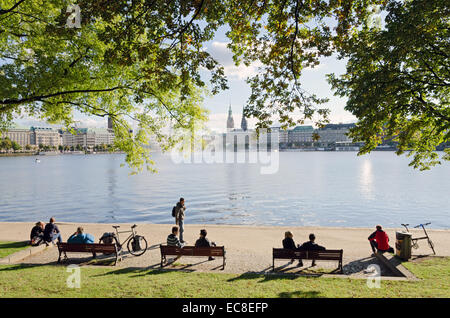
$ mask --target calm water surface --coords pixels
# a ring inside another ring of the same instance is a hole
[[[434,228],[450,228],[449,216],[450,208],[450,165],[446,163],[423,173],[408,166],[408,158],[398,157],[393,152],[376,152],[367,156],[357,157],[355,152],[281,152],[279,156],[280,167],[276,174],[260,175],[260,166],[256,164],[174,164],[169,155],[153,154],[159,172],[155,174],[146,171],[136,175],[129,175],[129,168],[120,166],[124,159],[124,155],[77,155],[41,156],[41,163],[35,163],[35,157],[0,157],[0,221],[30,221],[45,220],[54,215],[58,221],[113,223],[125,222],[172,223],[171,209],[181,195],[187,200],[186,223],[243,224],[253,225],[334,226],[371,227],[377,223],[396,228],[401,223],[417,224],[431,221]]]

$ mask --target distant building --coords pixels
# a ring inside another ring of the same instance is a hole
[[[278,135],[278,143],[280,144],[284,144],[288,143],[288,137],[289,131],[287,130],[282,129],[279,127],[271,127],[271,133],[277,133]]]
[[[31,141],[31,133],[30,129],[26,128],[12,128],[7,131],[2,133],[1,137],[3,138],[7,137],[12,141],[16,142],[18,144],[23,148],[27,146],[32,144]]]
[[[241,124],[241,128],[243,131],[247,131],[247,121],[244,114],[244,110],[243,108],[242,117]]]
[[[293,129],[294,130],[289,130],[288,133],[288,143],[293,143],[298,144],[309,143],[313,142],[313,138],[314,128],[311,126],[298,126]]]
[[[64,146],[73,147],[80,146],[84,148],[93,148],[96,146],[104,144],[105,145],[110,145],[114,143],[114,134],[109,129],[93,128],[75,128],[75,134],[73,134],[68,131],[64,131],[62,135],[63,144]]]
[[[56,130],[52,128],[44,127],[31,127],[30,129],[31,133],[30,140],[31,144],[38,146],[41,145],[55,147],[57,147],[62,144],[61,136],[59,132]]]
[[[331,144],[340,143],[351,143],[352,139],[348,135],[349,129],[355,126],[355,124],[327,124],[325,127],[321,128],[316,131],[320,138],[318,141],[322,146],[327,146]]]
[[[227,124],[227,131],[230,131],[234,129],[234,120],[232,114],[231,104],[230,104],[228,113]]]
[[[108,127],[107,125],[108,130],[112,130],[113,128],[113,122],[111,117],[108,117],[108,125],[107,123]]]

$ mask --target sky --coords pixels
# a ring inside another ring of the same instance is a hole
[[[248,67],[242,64],[238,67],[234,65],[231,52],[227,47],[228,40],[225,34],[227,29],[221,28],[217,33],[213,41],[207,42],[205,49],[224,66],[225,74],[227,76],[229,89],[211,97],[205,98],[203,106],[210,111],[209,118],[207,125],[212,131],[222,132],[226,130],[226,121],[228,114],[228,108],[231,103],[232,110],[235,124],[235,128],[239,128],[242,115],[242,110],[251,92],[249,85],[245,81],[247,77],[257,74],[258,70],[258,63],[253,64]],[[304,69],[300,80],[304,89],[311,93],[315,93],[319,97],[325,97],[329,98],[329,102],[323,105],[331,110],[330,118],[330,122],[335,123],[344,123],[355,122],[356,118],[350,113],[344,110],[346,100],[333,95],[330,85],[326,82],[326,74],[332,73],[341,74],[345,72],[345,61],[339,60],[333,56],[321,59],[321,64],[314,68]],[[98,117],[89,117],[77,112],[74,116],[78,127],[107,127],[107,119]],[[29,117],[24,117],[15,121],[19,126],[49,126],[48,124]],[[253,128],[256,122],[253,118],[247,119],[249,128]],[[275,121],[274,126],[278,126]]]

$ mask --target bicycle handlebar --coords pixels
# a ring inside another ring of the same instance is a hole
[[[414,228],[418,228],[422,226],[430,225],[432,223],[430,222],[424,224],[420,224],[414,227]]]

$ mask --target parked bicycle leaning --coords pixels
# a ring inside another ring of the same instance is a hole
[[[112,226],[115,230],[116,233],[112,232],[102,234],[104,235],[100,239],[100,243],[107,244],[116,244],[118,251],[121,252],[124,245],[126,244],[129,253],[135,256],[141,256],[146,252],[148,245],[147,241],[144,236],[138,235],[135,229],[138,225],[134,224],[129,231],[119,231],[120,226]],[[121,244],[119,235],[124,233],[131,233]]]

